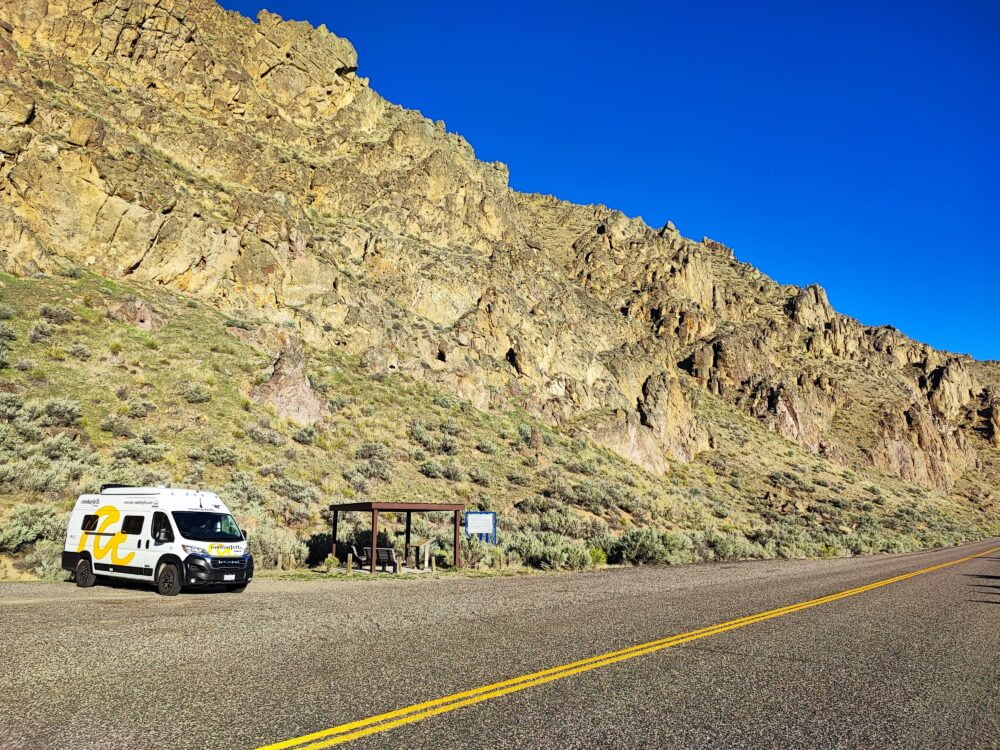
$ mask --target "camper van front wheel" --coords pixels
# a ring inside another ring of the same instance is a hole
[[[180,572],[178,566],[173,563],[165,563],[161,565],[156,578],[156,583],[158,591],[161,595],[170,596],[176,595],[180,592],[182,584]]]
[[[96,577],[92,570],[90,562],[87,558],[81,557],[78,561],[75,568],[75,582],[78,587],[90,587],[94,585],[96,581]]]

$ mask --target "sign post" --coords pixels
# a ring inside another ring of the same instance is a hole
[[[496,512],[466,511],[465,516],[466,535],[475,536],[482,541],[496,544]]]

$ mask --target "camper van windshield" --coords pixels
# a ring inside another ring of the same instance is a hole
[[[221,542],[242,541],[243,536],[234,518],[228,514],[199,511],[174,511],[173,516],[181,536],[194,541]]]

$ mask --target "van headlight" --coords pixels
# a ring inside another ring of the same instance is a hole
[[[187,545],[181,544],[182,548],[185,553],[190,554],[198,554],[207,556],[208,554],[206,549],[198,546],[192,545]]]

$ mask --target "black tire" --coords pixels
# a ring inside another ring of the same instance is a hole
[[[96,576],[93,572],[90,560],[82,556],[77,562],[74,571],[74,577],[76,586],[81,588],[92,587],[96,582]]]
[[[240,593],[244,592],[247,587],[247,583],[241,583],[234,585],[230,585],[226,587],[226,591],[233,593]]]
[[[159,594],[166,596],[175,596],[181,591],[182,585],[181,573],[176,563],[165,563],[159,567],[156,577],[156,585]]]

